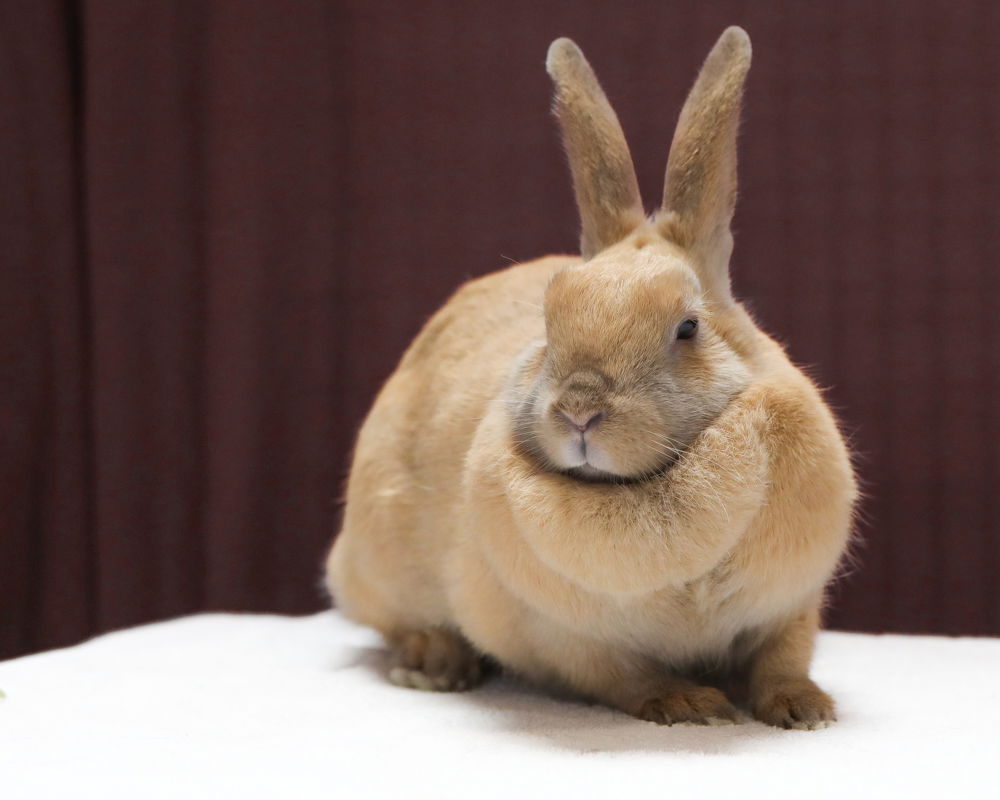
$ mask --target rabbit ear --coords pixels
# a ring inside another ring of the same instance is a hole
[[[728,265],[732,247],[730,224],[735,205],[737,184],[736,163],[736,141],[743,88],[751,59],[750,39],[743,29],[733,26],[724,31],[707,58],[681,112],[668,159],[662,212],[657,216],[657,225],[663,236],[694,252],[705,288],[719,301],[731,302]]]
[[[582,224],[581,252],[586,260],[621,240],[645,220],[633,163],[619,122],[583,53],[570,39],[560,38],[553,42],[548,51],[546,67],[555,85],[554,110],[559,120],[573,178],[573,183]]]

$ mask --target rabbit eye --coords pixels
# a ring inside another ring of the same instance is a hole
[[[698,323],[697,319],[687,319],[678,326],[677,333],[677,339],[684,340],[693,338],[697,330]]]

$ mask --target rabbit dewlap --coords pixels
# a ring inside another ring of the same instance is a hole
[[[483,678],[484,657],[531,680],[559,686],[656,723],[737,721],[739,705],[767,724],[799,728],[822,727],[834,719],[834,702],[807,675],[825,587],[847,547],[857,489],[848,453],[835,420],[817,389],[731,295],[728,268],[736,187],[736,138],[743,86],[752,53],[745,31],[730,27],[711,51],[681,112],[668,160],[662,206],[647,219],[621,127],[582,52],[567,38],[553,42],[547,60],[582,223],[581,257],[553,256],[506,269],[463,285],[422,330],[379,395],[360,433],[348,483],[343,527],[328,560],[328,586],[343,613],[380,631],[394,650],[393,682],[424,689],[460,690]]]

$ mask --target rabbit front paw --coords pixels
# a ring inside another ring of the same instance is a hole
[[[812,730],[829,727],[836,719],[834,702],[831,697],[808,678],[781,681],[772,683],[762,690],[752,704],[753,714],[757,719],[770,725],[787,729]]]
[[[738,712],[723,692],[713,687],[701,686],[693,686],[664,694],[644,702],[636,715],[641,719],[667,725],[678,723],[690,723],[704,725],[724,725],[735,724],[738,720]]]

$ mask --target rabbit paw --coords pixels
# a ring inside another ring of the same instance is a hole
[[[767,687],[753,703],[753,713],[757,719],[770,725],[787,729],[813,730],[827,727],[836,720],[834,703],[831,697],[808,679],[779,682]]]
[[[678,723],[691,723],[705,725],[724,725],[735,724],[738,720],[738,712],[723,692],[715,688],[703,686],[693,686],[647,700],[636,715],[641,719],[667,725]]]
[[[389,680],[396,685],[428,691],[461,691],[472,688],[481,683],[487,675],[484,660],[459,633],[441,628],[433,628],[409,633],[402,637],[394,653],[394,663],[389,673]]]

